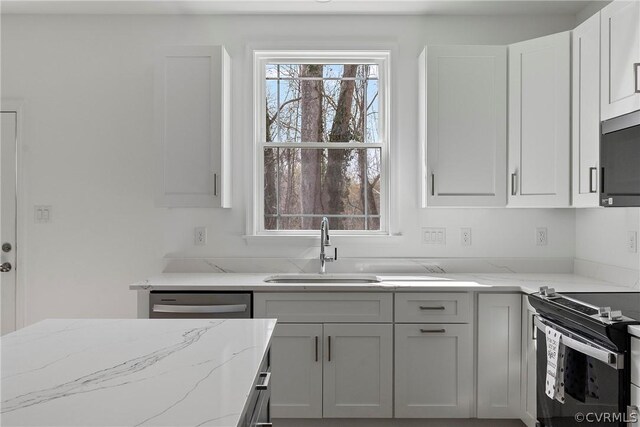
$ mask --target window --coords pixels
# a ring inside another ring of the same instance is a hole
[[[388,52],[303,53],[299,52],[256,52],[255,70],[256,82],[255,104],[256,142],[256,229],[263,234],[309,234],[309,230],[318,231],[323,216],[329,217],[331,229],[350,234],[379,234],[387,232],[387,169],[388,149],[387,100]]]

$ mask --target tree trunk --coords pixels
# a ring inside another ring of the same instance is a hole
[[[270,214],[272,215],[277,212],[276,183],[277,170],[278,164],[277,160],[276,149],[268,149],[264,151],[264,211],[265,215],[264,222],[264,226],[266,230],[272,230],[277,228],[277,218],[273,217],[267,217],[266,215]],[[270,130],[270,127],[275,117],[271,118],[268,112],[268,108],[266,108],[266,142],[271,142],[272,138]]]
[[[346,174],[348,162],[351,156],[351,150],[328,150],[328,156],[325,186],[328,197],[328,212],[332,214],[345,214],[345,202],[348,195],[348,180]],[[352,107],[355,84],[355,80],[342,80],[335,114],[329,138],[329,142],[349,142],[352,138],[350,123],[352,116]],[[352,78],[356,76],[357,65],[344,65],[343,78]],[[334,229],[344,229],[344,218],[333,218],[331,224]]]
[[[323,136],[322,119],[323,114],[322,107],[322,80],[302,80],[300,92],[301,101],[301,137],[302,145],[306,142],[320,142]],[[302,214],[316,214],[322,212],[321,185],[322,159],[322,151],[314,149],[301,149],[301,190]],[[322,77],[323,65],[300,65],[300,77]],[[314,229],[320,227],[320,218],[305,217],[302,222],[302,229]]]

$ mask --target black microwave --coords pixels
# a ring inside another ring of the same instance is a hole
[[[607,207],[640,207],[640,110],[634,112],[602,122],[601,127],[600,152],[600,205]]]

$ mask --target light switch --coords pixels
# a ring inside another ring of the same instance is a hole
[[[51,214],[52,210],[51,206],[45,205],[35,205],[34,208],[34,223],[47,223],[51,222]]]

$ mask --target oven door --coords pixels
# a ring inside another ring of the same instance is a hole
[[[627,398],[624,383],[624,355],[596,344],[561,327],[537,315],[534,321],[538,330],[536,341],[537,347],[536,351],[537,377],[536,385],[537,403],[537,417],[538,425],[548,427],[596,425],[601,426],[624,426],[626,419],[625,411]],[[564,378],[565,399],[563,403],[548,397],[545,392],[547,361],[546,332],[549,327],[563,334],[561,341],[565,347],[563,362],[559,362]]]
[[[626,115],[602,122],[602,133],[600,147],[601,181],[601,206],[640,206],[640,152],[640,110]]]

